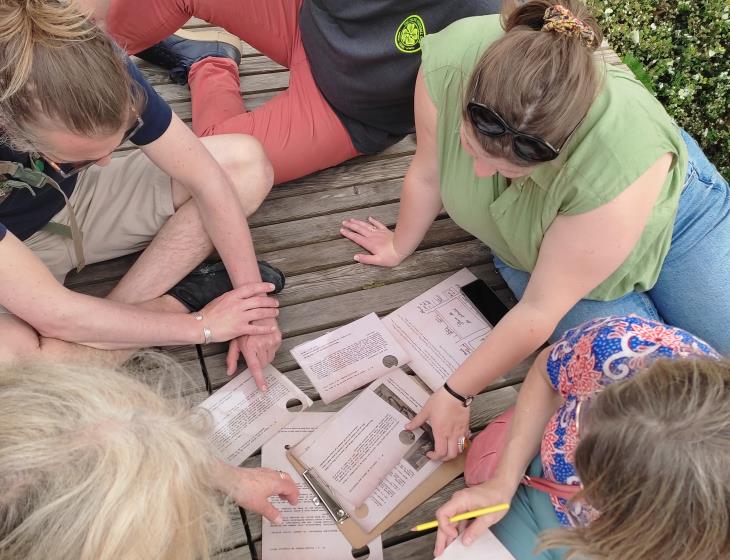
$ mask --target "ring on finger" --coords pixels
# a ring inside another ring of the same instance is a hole
[[[459,451],[459,453],[463,453],[466,447],[466,437],[462,436],[457,441],[457,447]]]
[[[288,479],[288,475],[284,471],[278,470],[279,477],[283,480],[287,480]]]

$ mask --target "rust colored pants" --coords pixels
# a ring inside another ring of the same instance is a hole
[[[261,142],[274,168],[276,184],[282,183],[337,164],[358,155],[347,131],[316,85],[302,43],[299,28],[299,16],[302,0],[112,0],[106,22],[107,29],[129,54],[135,54],[172,34],[192,17],[200,18],[237,36],[268,57],[290,70],[289,88],[252,111],[247,111],[241,96],[238,68],[230,59],[210,57],[192,65],[189,75],[192,103],[193,131],[200,136],[231,133],[250,134]]]

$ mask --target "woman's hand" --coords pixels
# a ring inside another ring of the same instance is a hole
[[[361,263],[389,267],[396,266],[402,262],[407,255],[399,255],[394,246],[394,233],[383,224],[370,216],[367,223],[357,219],[350,219],[343,221],[340,233],[345,237],[356,243],[371,254],[356,254],[353,259]]]
[[[204,326],[211,330],[211,342],[224,342],[245,335],[268,335],[273,333],[277,330],[277,326],[251,324],[255,321],[274,318],[278,315],[278,301],[274,298],[263,295],[274,290],[274,286],[269,283],[251,283],[230,291],[212,301],[202,309],[200,313],[203,317],[201,324],[201,333]]]
[[[427,453],[428,457],[435,460],[451,460],[459,454],[458,442],[461,437],[469,437],[469,409],[442,388],[431,395],[419,414],[405,427],[409,430],[414,430],[428,421],[432,429],[434,438],[434,451]]]
[[[276,525],[281,524],[282,520],[281,513],[267,500],[271,496],[277,496],[292,505],[298,504],[299,490],[288,474],[267,468],[248,468],[234,467],[219,462],[214,471],[214,483],[217,488],[235,500],[240,507],[251,510],[260,514]]]
[[[439,525],[434,552],[434,556],[440,556],[446,547],[457,538],[458,534],[462,533],[462,541],[464,545],[468,546],[487,529],[499,521],[506,515],[507,511],[502,511],[477,518],[470,523],[463,520],[458,527],[448,519],[462,513],[503,503],[510,503],[516,491],[516,487],[497,479],[492,479],[480,485],[456,492],[448,502],[438,509],[436,515]]]

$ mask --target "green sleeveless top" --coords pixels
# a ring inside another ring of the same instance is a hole
[[[543,237],[557,215],[585,213],[611,201],[629,186],[666,152],[674,155],[673,163],[653,211],[637,244],[623,264],[586,297],[597,300],[613,300],[635,290],[644,291],[653,288],[670,245],[674,220],[687,168],[687,150],[678,128],[659,103],[641,84],[624,70],[599,62],[604,76],[601,90],[584,120],[563,148],[558,159],[538,166],[529,176],[508,182],[502,175],[479,179],[473,172],[472,159],[462,147],[459,134],[464,92],[473,69],[487,47],[503,35],[498,16],[479,16],[460,20],[438,33],[426,36],[422,41],[422,69],[429,94],[438,111],[437,137],[442,201],[451,218],[461,227],[489,246],[494,253],[511,267],[529,272],[534,269]]]

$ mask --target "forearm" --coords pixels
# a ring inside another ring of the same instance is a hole
[[[202,189],[193,190],[193,198],[197,206],[209,237],[225,265],[234,287],[238,287],[246,283],[261,281],[251,234],[244,211],[228,179],[219,167],[219,175]]]
[[[430,184],[422,179],[414,165],[412,165],[405,178],[401,195],[399,217],[395,228],[394,245],[395,251],[404,258],[415,251],[442,208],[439,186]]]
[[[53,309],[43,313],[43,317],[21,317],[30,323],[42,336],[104,349],[124,349],[151,346],[202,343],[204,338],[202,324],[189,314],[150,311],[134,306],[99,298],[79,294],[66,290],[64,294],[56,300],[58,303]]]
[[[462,395],[477,394],[495,380],[508,372],[541,346],[554,330],[560,318],[546,314],[522,300],[504,316],[485,340],[449,378],[449,386]]]
[[[538,452],[544,431],[550,419],[560,405],[561,397],[548,383],[545,368],[548,350],[544,350],[533,364],[520,390],[506,443],[493,477],[508,487],[516,488],[530,463]]]

